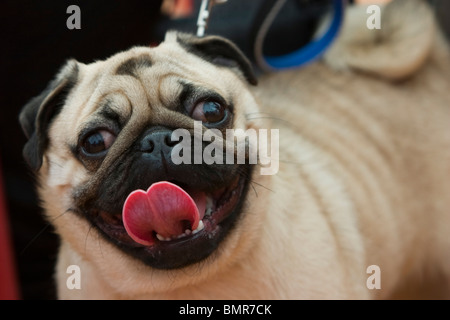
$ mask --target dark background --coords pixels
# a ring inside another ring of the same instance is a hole
[[[98,59],[103,59],[117,52],[135,45],[148,45],[154,40],[152,35],[154,24],[158,21],[160,1],[106,1],[102,0],[90,1],[30,1],[21,1],[7,0],[0,4],[0,14],[2,50],[0,50],[2,77],[0,102],[0,151],[10,224],[16,256],[21,298],[26,299],[51,299],[55,297],[54,283],[52,277],[58,240],[51,228],[44,229],[46,224],[41,215],[34,190],[34,183],[31,172],[26,166],[22,157],[22,148],[26,141],[18,122],[19,111],[28,100],[42,91],[67,59],[72,57],[82,62],[88,63]],[[69,30],[66,26],[66,20],[70,15],[65,12],[70,4],[77,4],[81,9],[81,30]],[[36,239],[35,236],[42,230],[44,230]]]
[[[0,6],[0,19],[2,48],[0,58],[2,77],[0,101],[0,155],[12,234],[21,295],[22,299],[55,299],[53,275],[58,240],[51,227],[47,227],[39,209],[34,187],[33,176],[22,158],[22,148],[26,141],[18,122],[18,113],[30,98],[39,94],[69,57],[85,63],[105,58],[133,46],[154,44],[160,42],[166,29],[176,29],[195,32],[195,17],[174,22],[160,16],[160,0],[95,1],[35,0],[23,1],[3,0]],[[229,4],[214,10],[210,24],[209,33],[225,35],[234,40],[250,57],[253,30],[252,25],[257,19],[258,5],[248,5],[251,1],[229,0]],[[294,14],[279,22],[280,27],[269,36],[267,51],[273,50],[273,53],[297,47],[310,39],[312,21],[299,23]],[[81,9],[81,30],[68,30],[65,22],[70,14],[66,13],[67,6],[77,4]],[[450,1],[435,1],[439,5],[438,16],[450,31]],[[289,36],[289,30],[295,30],[295,37]]]

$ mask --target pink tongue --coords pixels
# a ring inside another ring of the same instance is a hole
[[[204,216],[206,204],[206,196],[204,192],[197,192],[189,194],[184,190],[176,185],[166,181],[161,181],[151,185],[147,191],[139,190],[135,190],[129,195],[124,204],[122,215],[124,226],[128,234],[134,241],[147,246],[152,245],[155,241],[155,232],[166,238],[181,235],[188,228],[195,230],[198,226],[200,221]]]

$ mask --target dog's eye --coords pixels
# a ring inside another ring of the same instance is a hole
[[[84,152],[89,155],[95,155],[103,152],[109,149],[114,142],[116,137],[110,132],[106,130],[99,130],[90,134],[83,140],[82,147]]]
[[[199,120],[206,123],[216,123],[220,122],[225,118],[227,113],[225,107],[221,104],[215,101],[202,101],[197,103],[194,108],[192,112],[192,119]]]

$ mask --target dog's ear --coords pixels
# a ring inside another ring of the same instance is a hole
[[[47,130],[52,119],[56,116],[63,106],[68,94],[77,81],[78,75],[78,63],[74,60],[69,60],[54,79],[50,82],[45,90],[39,95],[31,99],[23,108],[19,116],[19,121],[28,140],[23,149],[23,156],[30,167],[35,171],[39,170],[42,164],[43,154],[48,142]]]
[[[257,80],[253,72],[252,66],[250,62],[247,58],[235,44],[225,38],[218,36],[208,36],[200,38],[189,34],[171,32],[166,36],[166,40],[175,37],[177,42],[187,51],[200,57],[216,65],[230,68],[239,71],[250,84],[255,85],[257,84]]]

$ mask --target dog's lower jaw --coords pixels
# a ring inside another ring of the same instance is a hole
[[[208,195],[211,202],[209,213],[205,213],[197,230],[193,230],[179,239],[160,239],[156,233],[153,243],[145,245],[138,243],[131,238],[124,225],[125,221],[119,216],[112,219],[109,213],[101,211],[100,215],[91,214],[95,217],[88,219],[102,234],[105,240],[110,241],[132,257],[140,260],[151,268],[166,270],[183,268],[192,264],[201,263],[211,255],[214,255],[217,248],[242,218],[241,213],[245,208],[249,185],[253,171],[250,166],[246,166],[244,171],[236,176],[231,183],[218,190],[215,194]]]
[[[329,223],[311,198],[311,190],[302,183],[298,189],[289,191],[284,195],[289,199],[293,193],[301,196],[301,208],[280,199],[277,190],[285,190],[283,184],[289,184],[290,179],[300,179],[288,171],[282,169],[277,177],[258,177],[258,182],[266,188],[255,186],[256,191],[249,190],[249,201],[252,205],[246,209],[246,214],[211,259],[183,270],[157,270],[146,266],[141,262],[120,254],[120,249],[96,236],[94,229],[86,241],[89,259],[81,257],[78,253],[87,252],[79,248],[75,251],[67,242],[62,243],[58,264],[58,295],[60,299],[288,299],[364,298],[369,296],[369,292],[365,286],[365,274],[356,272],[364,267],[364,255],[356,255],[353,260],[339,252],[334,238],[330,232]],[[71,275],[66,272],[69,265],[79,265],[80,271],[81,289],[68,289],[66,281]],[[354,233],[350,232],[351,236],[338,235],[343,243],[357,247],[362,242],[354,241]],[[108,263],[108,257],[114,257],[114,262],[118,264],[114,269],[102,267]],[[332,198],[341,200],[346,197],[342,194],[335,194]],[[290,213],[280,215],[280,211]],[[319,251],[320,259],[316,258]]]
[[[125,284],[126,290],[121,291],[121,286],[111,278],[105,278],[99,269],[88,261],[84,260],[66,244],[62,244],[59,256],[56,275],[58,279],[58,299],[65,300],[80,300],[155,299],[170,300],[179,299],[183,300],[190,299],[198,300],[213,299],[229,300],[236,299],[250,300],[281,299],[354,299],[369,298],[368,291],[362,291],[356,294],[351,287],[346,286],[341,277],[332,273],[333,269],[313,270],[319,274],[329,275],[321,278],[326,282],[321,285],[315,281],[307,282],[313,275],[312,271],[277,268],[277,259],[283,259],[283,255],[264,255],[262,245],[257,249],[255,253],[219,272],[209,277],[204,281],[200,281],[193,284],[181,286],[174,289],[170,289],[173,280],[169,270],[164,277],[168,289],[159,291],[152,288],[152,283],[147,283],[146,290],[138,291],[130,290],[131,285]],[[69,289],[66,281],[71,275],[66,272],[69,265],[78,265],[80,269],[80,289]],[[257,272],[252,266],[259,265]],[[298,281],[299,276],[304,280]],[[290,276],[286,278],[286,271]],[[334,290],[329,289],[334,286]]]

